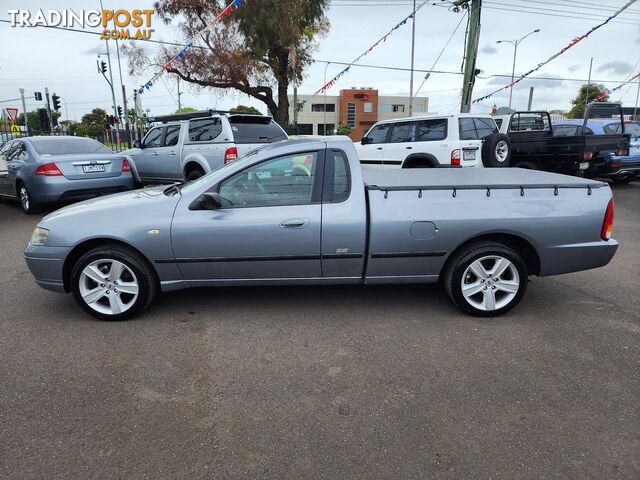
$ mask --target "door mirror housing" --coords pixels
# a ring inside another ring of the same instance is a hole
[[[142,144],[140,140],[136,139],[137,140],[134,140],[132,145],[134,149],[135,148],[139,148],[141,149],[143,148]]]
[[[222,208],[222,199],[218,192],[211,192],[209,193],[204,193],[201,198],[201,205],[203,209],[208,210],[216,210]]]
[[[360,144],[361,143],[363,145],[371,144],[372,143],[372,139],[368,137],[364,136],[361,140]]]

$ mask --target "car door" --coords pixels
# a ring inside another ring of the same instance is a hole
[[[159,154],[155,157],[155,161],[151,163],[151,175],[155,178],[163,180],[181,180],[183,175],[180,157],[179,140],[180,139],[181,125],[169,125],[165,127],[162,137],[161,145],[154,150]]]
[[[178,205],[172,226],[172,241],[177,264],[184,278],[195,285],[210,283],[218,284],[283,282],[303,278],[319,279],[321,275],[320,248],[321,224],[321,178],[324,150],[290,154],[262,161],[230,176],[215,186],[222,200],[222,207],[215,210],[204,210],[182,202]]]
[[[459,144],[461,152],[460,161],[461,159],[460,165],[464,167],[467,166],[481,166],[481,151],[482,141],[478,136],[474,120],[472,117],[461,117],[458,119],[459,129]]]
[[[399,168],[403,162],[412,152],[414,146],[416,122],[401,122],[393,125],[386,144],[384,145],[383,154],[383,162],[384,168]]]
[[[374,126],[365,136],[366,140],[362,140],[366,143],[361,143],[357,148],[358,153],[361,164],[379,168],[383,168],[383,149],[389,133],[391,125],[393,124],[385,123]]]
[[[162,142],[163,134],[165,127],[163,126],[159,126],[151,129],[144,138],[141,145],[141,149],[140,153],[136,155],[134,160],[137,171],[142,181],[154,180],[158,179],[153,175],[157,168],[156,164],[159,156],[158,150],[161,146]]]
[[[4,144],[0,149],[0,195],[8,195],[12,196],[13,194],[10,187],[8,176],[8,160],[11,150],[15,147],[15,142],[9,141]]]

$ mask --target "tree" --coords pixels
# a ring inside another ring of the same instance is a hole
[[[315,47],[314,38],[328,30],[328,21],[325,16],[328,0],[264,0],[247,2],[226,16],[204,35],[198,33],[205,27],[212,24],[215,17],[224,7],[222,1],[198,0],[159,0],[156,4],[156,10],[166,24],[177,22],[176,26],[185,40],[198,39],[182,60],[177,60],[165,68],[167,72],[176,74],[184,81],[198,86],[225,89],[235,89],[264,103],[276,121],[283,126],[287,126],[289,114],[288,87],[292,80],[301,81],[305,67],[310,64],[312,51]],[[133,42],[126,47],[131,72],[142,70],[148,63],[143,48]],[[161,68],[176,52],[175,47],[172,51],[165,49],[156,60],[155,71]]]
[[[45,129],[41,127],[40,122],[39,115],[37,111],[31,111],[27,113],[27,118],[29,125],[29,127],[33,135],[42,135],[49,134],[50,130],[47,124]],[[17,119],[17,124],[23,126],[25,125],[25,117],[24,113],[20,113]],[[61,115],[59,112],[52,111],[52,115],[55,120],[59,119]]]
[[[197,110],[196,108],[187,106],[179,109],[174,112],[176,114],[185,113],[196,112]]]
[[[239,105],[238,106],[230,109],[230,112],[235,113],[249,113],[254,114],[261,115],[261,112],[257,109],[251,106]]]
[[[609,100],[609,94],[603,84],[590,84],[592,85],[583,84],[580,88],[576,97],[571,101],[572,107],[567,114],[567,118],[584,118],[585,104],[594,101],[605,102]],[[587,95],[587,87],[588,89],[588,100],[586,99]]]
[[[339,135],[349,135],[352,129],[352,127],[346,124],[339,124],[338,129],[337,127],[336,134]]]

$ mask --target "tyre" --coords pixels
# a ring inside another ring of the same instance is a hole
[[[155,272],[143,257],[132,249],[116,244],[111,244],[93,249],[82,256],[74,265],[71,274],[72,292],[77,303],[88,313],[99,319],[112,321],[123,320],[133,317],[146,309],[156,296],[158,289],[158,282]]]
[[[507,135],[500,133],[495,133],[486,137],[483,142],[481,152],[483,165],[486,167],[508,167],[509,165],[511,154],[511,145],[509,137]]]
[[[635,175],[633,174],[626,174],[628,175],[622,177],[612,178],[613,182],[617,184],[627,184],[631,182],[635,179]]]
[[[188,181],[192,181],[197,179],[203,176],[205,173],[203,170],[199,169],[193,169],[187,174],[186,179]]]
[[[518,304],[526,291],[528,279],[528,273],[525,263],[515,251],[499,243],[489,242],[483,242],[470,245],[451,259],[444,276],[444,286],[451,299],[463,311],[477,317],[493,317],[506,313]]]
[[[31,196],[29,190],[24,183],[18,183],[16,187],[17,195],[20,202],[23,210],[25,214],[29,215],[34,214],[38,212],[40,208],[39,204],[36,203]]]

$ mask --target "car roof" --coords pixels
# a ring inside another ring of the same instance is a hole
[[[444,115],[435,113],[433,114],[429,114],[417,116],[396,118],[378,121],[374,124],[376,125],[381,124],[394,123],[416,121],[433,119],[452,118],[458,117],[463,118],[495,118],[489,114],[460,113],[454,114],[448,114]]]

